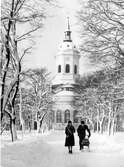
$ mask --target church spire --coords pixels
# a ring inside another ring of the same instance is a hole
[[[66,42],[72,42],[71,37],[70,25],[69,21],[69,17],[67,17],[67,30],[65,32],[65,37],[63,41]]]
[[[70,28],[69,17],[67,17],[68,25],[68,30],[70,30]]]

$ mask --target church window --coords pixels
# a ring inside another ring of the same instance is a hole
[[[61,111],[59,110],[57,110],[56,117],[56,123],[61,123],[62,121]]]
[[[70,65],[68,64],[66,64],[66,70],[65,68],[66,73],[69,73],[70,71]]]
[[[78,111],[76,110],[74,110],[73,115],[73,119],[74,123],[78,123],[78,119],[77,114],[78,116]]]
[[[66,91],[70,91],[69,86],[68,88],[67,86]]]
[[[69,45],[66,46],[69,47]]]
[[[69,110],[65,110],[65,123],[67,123],[70,119],[70,111]]]
[[[73,91],[73,88],[69,87],[66,87],[65,90],[68,91]]]
[[[58,73],[61,73],[61,65],[58,65]]]
[[[77,65],[75,65],[74,68],[74,73],[77,74]]]

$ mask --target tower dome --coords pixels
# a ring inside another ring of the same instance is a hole
[[[71,38],[71,32],[70,28],[69,19],[68,20],[68,27],[66,31],[65,32],[64,40],[62,42],[59,46],[58,51],[55,57],[56,65],[56,73],[55,77],[53,81],[53,85],[61,84],[66,83],[75,84],[76,79],[79,78],[79,61],[80,55],[78,50],[76,46],[73,42]]]

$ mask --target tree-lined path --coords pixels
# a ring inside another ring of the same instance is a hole
[[[75,134],[76,140],[76,145],[73,150],[73,154],[68,154],[67,150],[64,146],[64,142],[65,136],[63,131],[55,131],[57,132],[52,132],[48,135],[42,136],[37,136],[37,138],[35,138],[29,141],[28,140],[24,142],[19,141],[12,144],[6,145],[2,148],[2,167],[56,167],[108,167],[123,167],[124,161],[123,157],[124,151],[124,134],[118,134],[118,136],[115,136],[113,141],[113,138],[109,138],[108,142],[106,141],[106,137],[100,136],[97,134],[92,134],[90,151],[89,153],[86,149],[82,152],[79,151],[77,134]],[[119,146],[118,144],[114,145],[114,141],[117,141],[115,140],[119,140]]]

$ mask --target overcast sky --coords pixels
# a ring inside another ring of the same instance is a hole
[[[63,39],[64,35],[64,31],[66,30],[67,24],[67,16],[71,17],[70,18],[70,21],[72,33],[72,37],[73,41],[77,46],[78,47],[80,39],[79,36],[79,28],[77,25],[78,19],[77,21],[76,13],[77,15],[77,10],[79,10],[80,6],[79,0],[58,0],[59,4],[62,7],[58,8],[52,7],[49,9],[49,17],[45,21],[44,27],[40,33],[43,36],[38,39],[37,40],[35,48],[32,54],[25,57],[24,63],[25,67],[30,68],[45,67],[51,72],[54,74],[55,70],[55,63],[54,56],[56,55],[59,44]],[[80,72],[81,74],[87,71],[87,62],[82,57],[80,60]]]

